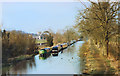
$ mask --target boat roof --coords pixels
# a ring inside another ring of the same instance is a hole
[[[50,49],[48,48],[43,48],[46,49]]]

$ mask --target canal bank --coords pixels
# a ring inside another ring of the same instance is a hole
[[[84,42],[83,41],[79,41],[77,42],[64,50],[63,49],[63,53],[59,52],[58,56],[52,56],[52,55],[49,57],[43,60],[41,59],[43,58],[39,58],[39,55],[34,56],[34,58],[32,58],[32,59],[19,62],[14,65],[12,65],[8,68],[4,68],[6,69],[2,71],[4,72],[2,73],[7,74],[80,74],[82,73],[81,69],[82,71],[81,67],[82,68],[80,60],[80,57],[78,56],[78,52],[80,45],[81,47]]]
[[[85,74],[96,75],[98,75],[107,76],[105,75],[110,76],[108,75],[113,76],[117,76],[118,74],[118,60],[114,60],[114,58],[112,56],[108,59],[107,57],[100,54],[98,49],[96,49],[93,45],[92,48],[94,49],[91,49],[89,44],[87,43],[89,42],[85,42],[81,48],[80,49],[80,56],[83,62],[84,62],[83,66],[85,66],[85,67],[82,72]]]
[[[3,68],[5,66],[15,65],[14,64],[24,60],[28,60],[34,57],[35,55],[36,54],[33,54],[29,55],[23,55],[11,58],[8,58],[6,62],[5,60],[4,63],[2,63]]]

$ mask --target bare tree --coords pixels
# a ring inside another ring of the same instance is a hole
[[[82,13],[81,11],[77,19],[77,23],[75,27],[79,29],[79,33],[80,31],[83,35],[89,37],[87,38],[91,38],[96,41],[96,45],[98,41],[99,42],[103,45],[105,45],[107,54],[108,57],[109,51],[109,42],[112,37],[115,36],[117,37],[118,35],[118,26],[117,22],[118,20],[118,16],[117,18],[119,8],[118,6],[118,2],[109,2],[110,1],[108,0],[108,2],[97,2],[96,3],[89,0],[91,4],[91,6],[89,8],[84,5],[86,8]]]

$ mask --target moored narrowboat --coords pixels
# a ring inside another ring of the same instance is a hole
[[[52,49],[50,48],[46,48],[39,50],[39,53],[40,57],[48,57],[50,54]]]
[[[45,57],[47,53],[48,52],[44,49],[40,49],[39,52],[39,56],[41,57]]]
[[[63,43],[62,46],[63,50],[64,49],[68,47],[67,43]]]
[[[59,50],[59,46],[55,46],[53,47],[52,48],[52,55],[54,56],[58,56],[58,53],[60,49]]]

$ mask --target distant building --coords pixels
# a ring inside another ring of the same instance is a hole
[[[45,43],[46,39],[43,33],[40,32],[36,34],[32,34],[32,36],[35,40],[36,38],[36,45],[41,46],[42,45],[46,45],[46,41]],[[42,39],[43,42],[41,42]],[[39,43],[39,41],[40,41],[40,42]]]
[[[40,40],[45,40],[46,39],[42,33],[38,33],[34,35],[33,34],[33,38]]]

